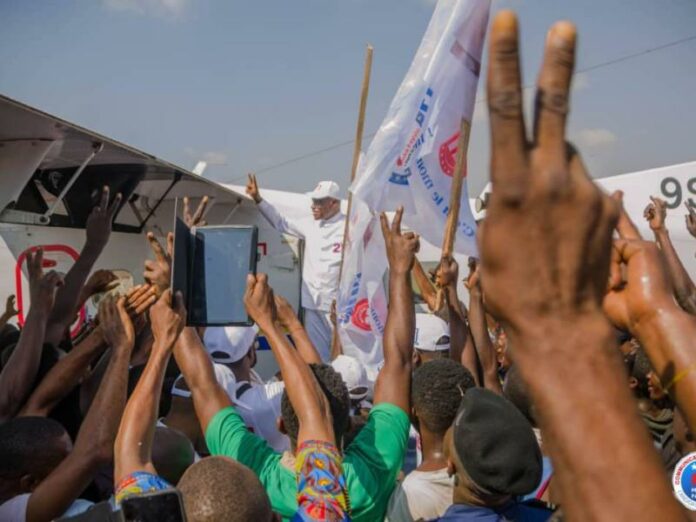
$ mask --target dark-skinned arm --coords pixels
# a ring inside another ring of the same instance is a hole
[[[274,294],[275,306],[278,321],[287,331],[293,339],[296,349],[301,358],[308,364],[316,363],[321,364],[322,360],[310,339],[306,331],[288,302],[284,297]]]
[[[486,319],[485,309],[479,279],[479,270],[474,260],[474,264],[470,267],[471,271],[465,285],[470,293],[469,312],[469,322],[476,349],[481,366],[484,387],[498,394],[502,395],[502,390],[498,375],[495,349],[489,335]]]
[[[298,445],[307,440],[335,441],[331,412],[326,397],[304,357],[292,347],[279,325],[274,320],[276,299],[269,286],[266,274],[260,274],[256,276],[249,274],[247,278],[247,287],[244,299],[246,309],[248,313],[265,333],[280,369],[288,397],[299,420]]]
[[[109,297],[104,303],[100,312],[105,337],[112,350],[112,356],[103,380],[92,405],[82,424],[71,453],[61,463],[31,494],[27,509],[26,522],[47,522],[63,514],[89,484],[100,467],[112,462],[114,442],[126,400],[129,363],[135,336],[132,325],[125,309],[123,298],[117,302]]]
[[[696,286],[685,269],[677,253],[671,240],[665,223],[667,207],[665,201],[659,198],[651,196],[651,202],[645,209],[644,216],[653,232],[656,241],[663,255],[677,302],[683,309],[691,314],[696,314]]]
[[[391,403],[409,414],[410,410],[410,394],[413,346],[415,330],[415,313],[412,289],[410,283],[410,275],[419,246],[419,237],[412,232],[401,233],[401,225],[403,207],[399,207],[390,226],[384,213],[380,215],[381,226],[385,241],[389,266],[389,306],[383,339],[384,365],[380,371],[375,384],[374,401],[375,405],[382,403]]]
[[[13,418],[23,405],[30,393],[38,372],[45,336],[46,329],[53,306],[56,290],[62,283],[62,278],[54,270],[44,275],[42,269],[43,253],[40,249],[26,255],[30,287],[31,305],[23,328],[16,346],[0,375],[0,422]]]
[[[114,484],[118,485],[124,478],[136,471],[145,471],[158,474],[152,462],[152,447],[159,408],[159,404],[164,378],[173,347],[185,323],[186,315],[182,296],[177,294],[173,309],[171,290],[166,290],[155,305],[150,310],[150,322],[154,338],[154,344],[145,368],[126,406],[115,443],[114,452]]]
[[[545,53],[538,81],[536,108],[531,139],[527,139],[523,115],[517,20],[511,11],[498,12],[490,29],[487,93],[491,128],[491,198],[479,237],[482,287],[490,313],[501,320],[514,348],[514,359],[529,390],[554,468],[554,492],[558,488],[565,516],[570,520],[684,520],[686,516],[674,497],[650,438],[636,410],[611,326],[600,306],[609,280],[612,233],[619,217],[618,204],[602,193],[588,175],[577,152],[567,145],[565,132],[570,86],[574,66],[576,30],[568,21],[554,25],[546,38]],[[581,386],[567,386],[570,370]],[[625,483],[625,476],[640,477],[640,481]]]
[[[76,346],[64,357],[55,364],[34,391],[20,412],[19,416],[47,416],[59,402],[73,390],[82,380],[88,372],[91,362],[102,354],[106,347],[100,328],[96,327],[81,343]]]

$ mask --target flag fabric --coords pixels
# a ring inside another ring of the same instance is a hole
[[[382,338],[386,321],[387,309],[387,299],[384,282],[387,265],[385,246],[378,217],[373,215],[365,203],[353,197],[350,219],[345,245],[343,270],[337,300],[337,326],[344,353],[360,360],[366,366],[369,379],[374,382],[383,360]]]
[[[427,30],[410,68],[366,154],[361,174],[351,187],[355,198],[363,200],[372,211],[393,211],[400,205],[404,205],[404,223],[434,245],[442,244],[449,205],[450,189],[454,172],[461,119],[471,122],[480,70],[482,50],[490,7],[490,0],[439,0]],[[468,201],[468,193],[464,182],[454,252],[476,255],[475,223]]]

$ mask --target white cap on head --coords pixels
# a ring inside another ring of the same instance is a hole
[[[443,320],[436,315],[424,313],[416,313],[416,324],[414,340],[414,348],[423,351],[431,352],[449,350],[450,348],[450,334],[449,325]]]
[[[215,362],[220,363],[234,363],[242,359],[248,353],[254,342],[258,331],[258,326],[254,325],[250,327],[231,326],[225,327],[210,327],[206,329],[204,337],[204,343],[207,351]]]
[[[332,181],[321,181],[312,192],[305,193],[312,199],[316,200],[328,198],[340,199],[340,188],[338,184]]]
[[[236,379],[232,370],[221,364],[214,364],[213,365],[217,382],[226,390],[232,387],[236,384]],[[184,378],[183,373],[177,377],[172,386],[170,395],[185,398],[191,398],[192,394]]]
[[[366,367],[357,359],[353,357],[345,355],[339,355],[330,363],[334,370],[340,374],[348,389],[351,400],[362,400],[367,396],[369,388]]]

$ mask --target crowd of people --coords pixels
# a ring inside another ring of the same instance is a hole
[[[77,261],[65,276],[43,269],[43,252],[35,248],[25,260],[32,302],[20,331],[8,323],[18,312],[11,297],[0,320],[0,521],[111,520],[123,513],[127,520],[251,521],[294,520],[355,522],[598,520],[685,520],[696,516],[676,501],[669,478],[679,460],[696,449],[696,287],[681,263],[665,225],[666,203],[654,197],[643,214],[655,236],[644,239],[622,206],[621,194],[604,195],[590,179],[577,152],[564,138],[577,35],[571,23],[559,22],[548,33],[530,135],[523,117],[517,22],[512,12],[499,12],[491,26],[487,89],[491,129],[491,198],[478,235],[480,259],[471,259],[464,284],[469,296],[458,295],[459,266],[447,256],[430,277],[418,263],[419,236],[401,228],[403,209],[380,217],[388,261],[388,316],[383,337],[384,362],[373,384],[359,360],[342,353],[328,299],[336,290],[315,274],[304,302],[304,325],[287,300],[273,291],[265,274],[248,274],[244,303],[254,327],[187,327],[183,296],[170,290],[172,238],[164,248],[153,234],[148,235],[154,258],[144,263],[143,284],[114,296],[115,274],[102,270],[89,275],[107,243],[120,201],[106,186],[86,225],[86,242]],[[316,187],[315,223],[291,224],[263,201],[253,176],[248,191],[269,221],[280,229],[306,237],[313,256],[331,255],[332,275],[341,251],[332,247],[345,219],[337,205],[337,188],[330,184]],[[255,371],[259,335],[266,337],[280,372],[266,383]],[[78,311],[90,297],[103,294],[97,318],[72,339],[69,329]],[[416,314],[412,279],[429,306],[436,308],[436,293],[443,294],[442,308]],[[163,512],[146,515],[141,499],[182,510],[179,520]],[[189,227],[202,223],[206,198],[193,214],[186,203],[183,216]],[[687,228],[696,239],[696,210],[688,209]]]

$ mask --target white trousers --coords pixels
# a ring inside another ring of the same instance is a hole
[[[323,362],[330,362],[330,351],[332,335],[332,325],[330,319],[330,313],[323,311],[304,308],[304,326],[310,339],[317,350]]]

